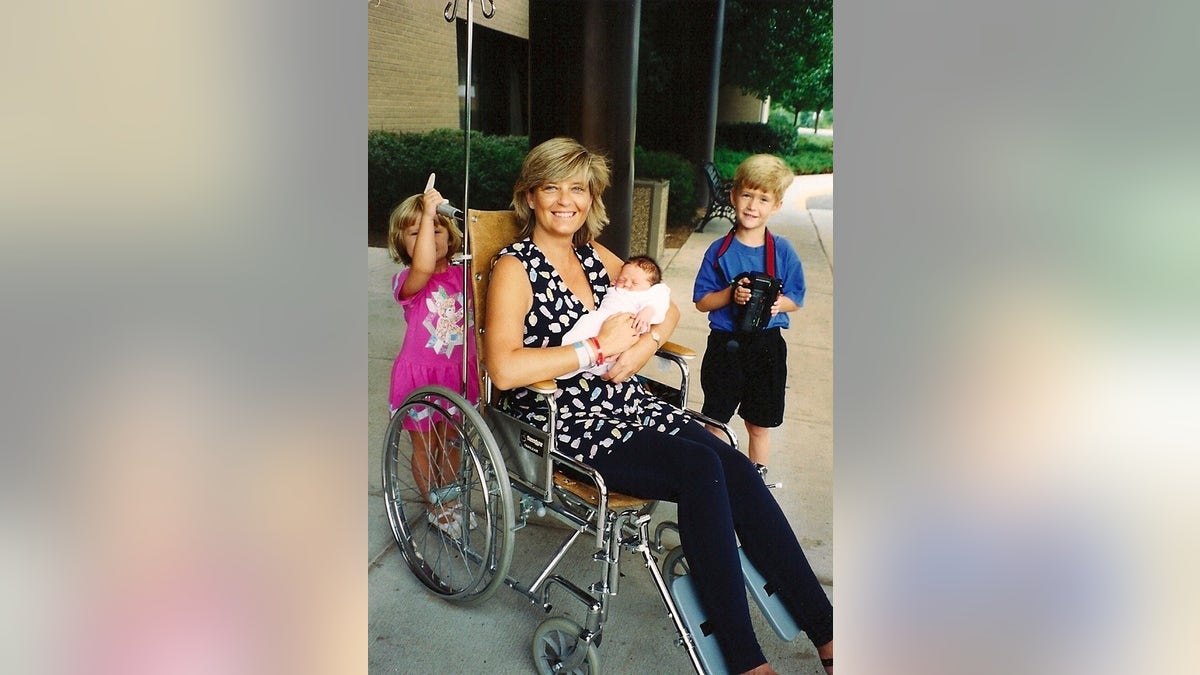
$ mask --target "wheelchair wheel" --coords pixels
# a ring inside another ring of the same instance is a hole
[[[532,642],[532,653],[536,671],[541,675],[596,675],[601,672],[598,650],[593,643],[584,643],[579,639],[582,629],[577,623],[564,617],[553,617],[542,622],[536,630]]]
[[[449,601],[468,605],[484,601],[502,585],[511,561],[513,541],[513,505],[511,489],[503,458],[492,434],[477,411],[460,395],[442,387],[432,386],[413,391],[393,417],[386,432],[382,466],[382,480],[386,511],[402,556],[421,583],[433,593]],[[404,429],[404,419],[416,418],[427,431],[414,433]]]
[[[662,566],[663,576],[669,588],[674,580],[678,577],[689,574],[690,570],[682,547],[676,547],[669,552],[665,557]]]

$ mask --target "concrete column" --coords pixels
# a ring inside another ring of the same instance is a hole
[[[642,92],[641,129],[644,147],[677,152],[698,167],[694,182],[698,207],[707,204],[707,191],[701,165],[712,158],[715,141],[725,0],[644,0],[645,18],[659,53],[656,76],[669,82],[660,89],[652,89]]]
[[[622,258],[629,255],[633,194],[633,150],[635,142],[638,41],[641,0],[585,0],[581,3],[565,3],[560,0],[530,0],[530,145],[561,135],[572,136],[588,147],[610,157],[613,181],[603,197],[611,222],[599,239]]]

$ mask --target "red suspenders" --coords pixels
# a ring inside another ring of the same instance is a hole
[[[775,277],[775,249],[773,236],[769,230],[765,230],[765,243],[766,273],[770,276]],[[714,262],[714,266],[723,279],[726,276],[723,269],[719,266],[719,260],[723,256],[730,246],[736,233],[736,227],[730,230],[723,240],[717,252]]]

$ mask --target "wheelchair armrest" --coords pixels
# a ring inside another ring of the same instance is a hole
[[[668,341],[661,345],[657,351],[663,353],[676,356],[683,359],[693,359],[698,355],[693,349]]]
[[[724,433],[727,441],[734,450],[739,450],[739,444],[736,433],[731,428],[728,423],[724,423],[704,415],[700,412],[690,408],[685,410],[694,420],[706,425],[719,429]]]
[[[557,390],[556,382],[553,380],[543,380],[525,386],[525,388],[530,390],[536,393],[549,396],[554,394]]]

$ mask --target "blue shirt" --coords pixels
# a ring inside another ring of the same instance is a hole
[[[742,244],[735,236],[719,261],[723,276],[714,267],[718,251],[723,241],[724,237],[714,241],[707,250],[695,280],[693,292],[693,303],[697,302],[709,293],[727,288],[731,280],[743,272],[766,272],[766,246],[750,247]],[[775,273],[783,282],[781,293],[789,298],[802,307],[806,290],[801,260],[789,242],[778,235],[772,235],[775,243]],[[709,312],[709,328],[732,332],[735,328],[734,303]],[[771,318],[766,328],[780,327],[785,328],[790,326],[789,313],[780,312]]]

